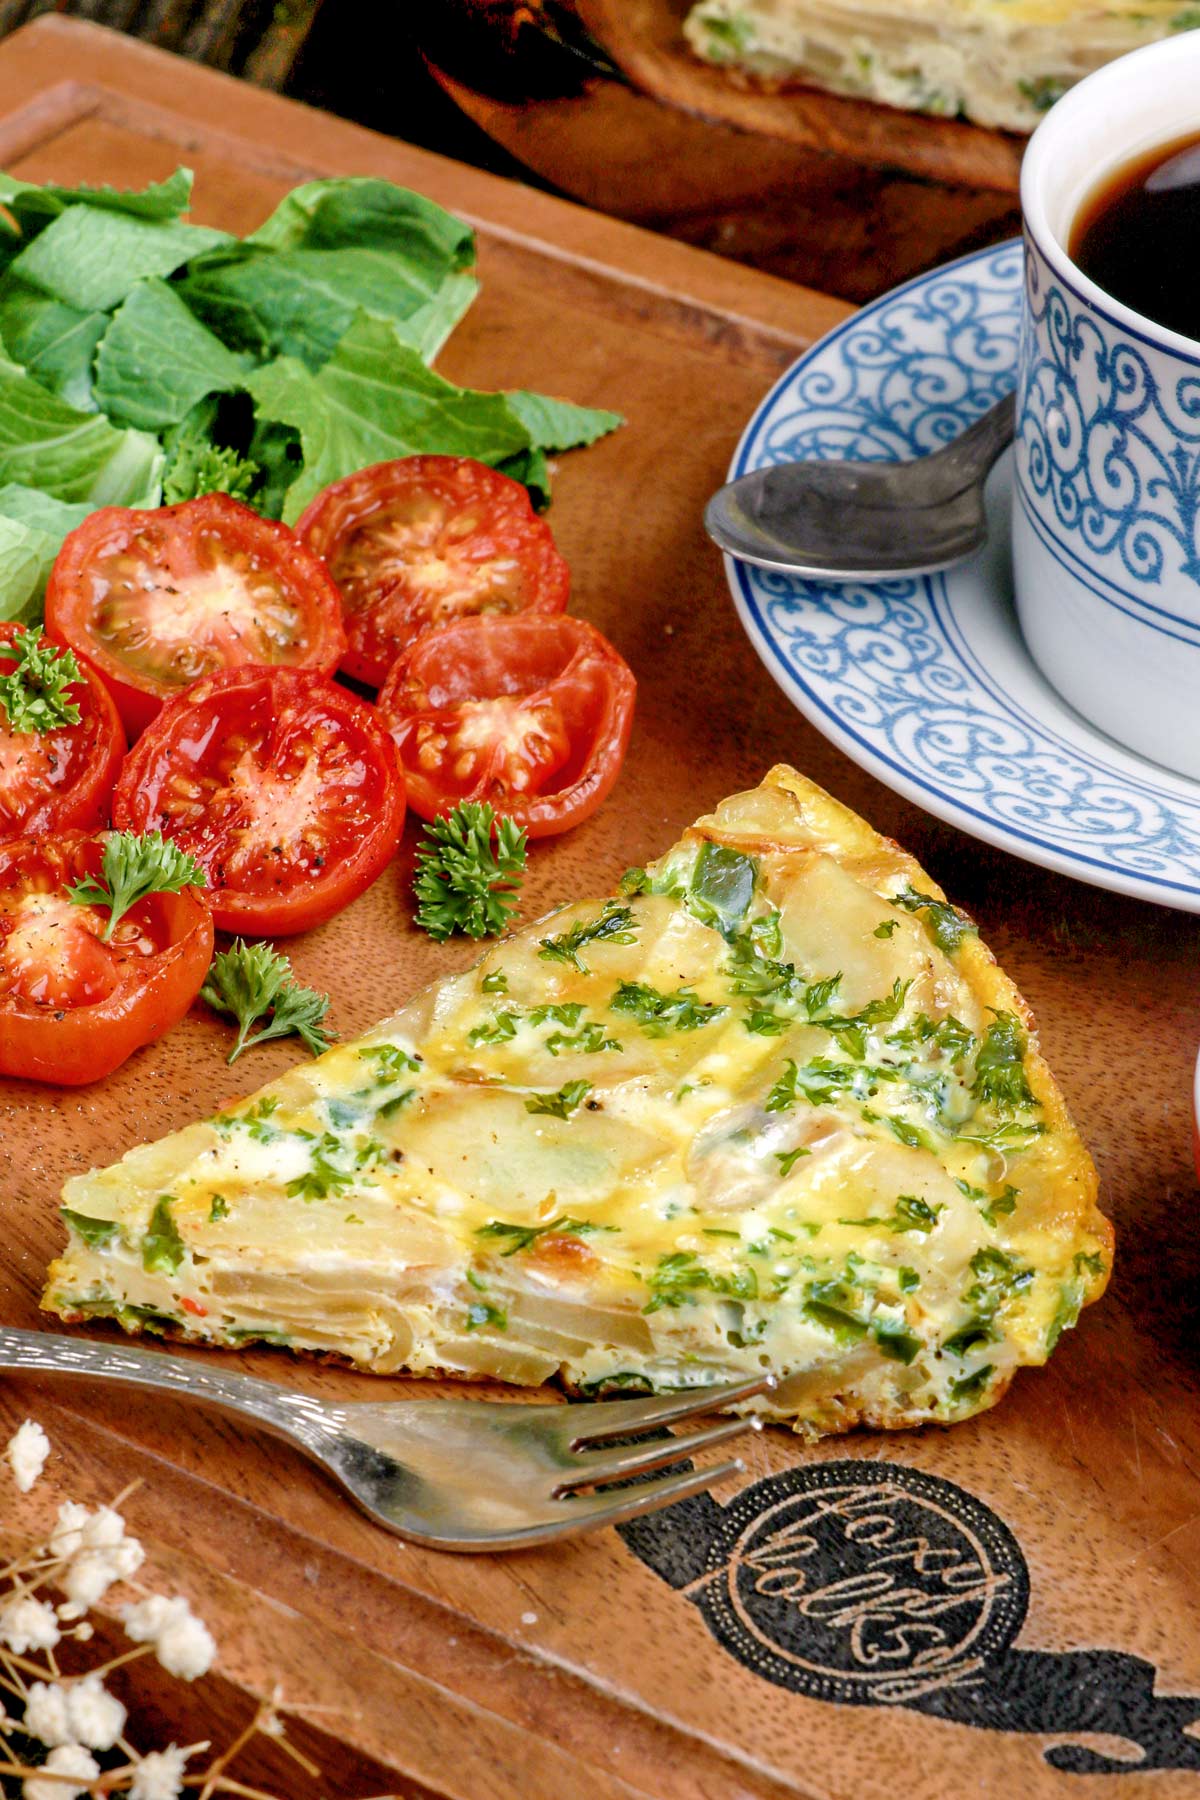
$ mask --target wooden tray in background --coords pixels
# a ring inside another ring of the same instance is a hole
[[[695,813],[786,757],[910,848],[964,906],[1039,1013],[1044,1045],[1097,1159],[1119,1246],[1114,1284],[1044,1371],[1023,1373],[998,1409],[955,1428],[799,1445],[782,1429],[761,1435],[742,1480],[647,1524],[555,1549],[481,1560],[420,1552],[376,1531],[295,1453],[194,1406],[11,1378],[0,1387],[0,1440],[27,1413],[45,1422],[56,1451],[30,1509],[46,1516],[62,1496],[98,1501],[143,1476],[127,1514],[151,1548],[151,1579],[189,1593],[219,1636],[228,1701],[273,1689],[314,1708],[306,1741],[326,1779],[287,1786],[288,1800],[352,1800],[387,1789],[410,1800],[924,1800],[987,1794],[990,1800],[1181,1800],[1196,1793],[1200,1756],[1200,1414],[1197,1409],[1197,1194],[1190,1164],[1189,1086],[1200,1012],[1195,920],[1040,872],[935,822],[848,763],[775,691],[741,634],[699,515],[749,412],[780,369],[845,311],[832,301],[300,109],[95,29],[47,17],[0,47],[0,163],[28,178],[142,184],[185,160],[197,170],[197,217],[242,232],[255,226],[289,185],[318,175],[371,172],[419,187],[479,226],[483,296],[443,359],[451,377],[497,387],[537,387],[626,412],[624,430],[561,463],[552,518],[575,575],[575,606],[613,637],[640,677],[639,716],[624,777],[594,821],[533,855],[525,916],[572,895],[603,892],[624,867],[661,849]],[[61,1178],[213,1109],[235,1083],[268,1080],[293,1058],[274,1044],[229,1074],[226,1030],[201,1010],[94,1091],[0,1088],[0,1320],[32,1327],[46,1262],[62,1238],[56,1210]],[[396,864],[344,916],[290,945],[301,981],[332,990],[336,1027],[358,1032],[425,980],[470,961],[469,948],[433,945],[410,921],[411,831]],[[231,1360],[264,1377],[345,1399],[432,1389],[339,1371],[263,1349]]]
[[[930,266],[1014,234],[1019,226],[1017,195],[1023,137],[802,88],[772,94],[694,57],[681,34],[690,0],[559,0],[557,15],[510,0],[441,0],[413,24],[435,74],[462,109],[526,166],[586,204],[860,303]],[[623,79],[586,74],[586,62],[560,54],[557,63],[537,20],[561,16],[565,4]]]

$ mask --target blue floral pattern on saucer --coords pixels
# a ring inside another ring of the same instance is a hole
[[[979,557],[944,574],[887,583],[817,583],[781,576],[726,560],[734,600],[749,636],[770,672],[806,716],[863,767],[940,818],[1026,859],[1109,889],[1200,912],[1200,784],[1168,772],[1113,743],[1082,720],[1041,676],[1026,651],[1012,607],[1008,549],[1012,472],[1008,456],[989,484],[989,546]],[[750,421],[733,461],[731,477],[775,462],[817,458],[902,459],[926,453],[955,436],[1015,384],[1023,276],[1022,247],[1014,243],[977,254],[907,284],[862,310],[805,354],[778,382]]]

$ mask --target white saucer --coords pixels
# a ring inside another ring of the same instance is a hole
[[[995,469],[988,491],[989,543],[980,556],[943,574],[880,584],[806,582],[725,560],[736,608],[753,645],[779,686],[824,735],[883,782],[947,822],[1030,861],[1104,888],[1189,911],[1200,911],[1200,784],[1144,760],[1090,727],[1047,683],[1028,656],[1012,605],[1009,549],[1011,451]],[[813,347],[776,384],[749,423],[731,465],[730,478],[771,463],[807,458],[891,460],[923,454],[956,435],[1014,384],[1022,275],[1021,245],[1014,243],[971,256],[913,281],[868,306]]]

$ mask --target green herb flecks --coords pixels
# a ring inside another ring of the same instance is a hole
[[[525,1100],[525,1110],[532,1114],[553,1116],[563,1120],[569,1120],[578,1108],[591,1088],[593,1083],[583,1079],[568,1082],[556,1092],[532,1096]]]
[[[986,1189],[975,1186],[962,1179],[956,1179],[955,1184],[963,1195],[977,1205],[985,1222],[995,1229],[999,1218],[1009,1216],[1013,1213],[1020,1192],[1011,1185],[1006,1185],[999,1194],[990,1195]]]
[[[779,1112],[789,1110],[800,1098],[812,1104],[826,1104],[839,1095],[850,1093],[858,1099],[871,1092],[874,1080],[895,1078],[892,1071],[876,1070],[866,1066],[816,1058],[801,1066],[792,1059],[787,1060],[784,1070],[772,1086],[764,1102],[764,1111]]]
[[[698,1260],[695,1252],[678,1251],[660,1257],[656,1269],[645,1279],[651,1298],[643,1310],[648,1315],[664,1307],[675,1309],[694,1301],[699,1292],[708,1291],[721,1296],[746,1301],[757,1300],[759,1291],[757,1277],[753,1269],[748,1267],[725,1273],[712,1270]]]
[[[591,921],[578,923],[565,933],[540,940],[539,957],[543,960],[567,964],[582,974],[590,971],[580,957],[580,952],[592,944],[606,943],[629,944],[636,941],[631,910],[610,900],[600,915]]]
[[[811,1155],[811,1151],[805,1145],[790,1150],[774,1153],[780,1167],[781,1178],[787,1179],[798,1160]]]
[[[465,1324],[468,1331],[490,1328],[500,1332],[506,1331],[508,1322],[506,1309],[481,1300],[470,1304],[467,1311]]]
[[[495,1045],[510,1041],[516,1036],[520,1024],[519,1016],[513,1012],[502,1012],[472,1028],[468,1034],[468,1044],[472,1047],[478,1047],[482,1045]]]
[[[541,1237],[548,1235],[583,1236],[598,1232],[615,1232],[616,1227],[563,1215],[541,1225],[529,1226],[495,1219],[476,1229],[475,1237],[494,1244],[503,1258],[529,1250]]]
[[[141,1243],[141,1258],[143,1267],[147,1272],[174,1275],[178,1270],[186,1253],[186,1247],[171,1214],[174,1196],[164,1194],[157,1201]]]
[[[948,1391],[951,1403],[956,1404],[978,1398],[984,1392],[994,1371],[994,1365],[989,1363],[969,1374],[960,1378],[951,1380]]]
[[[297,984],[289,959],[263,942],[249,944],[237,938],[228,951],[218,953],[214,958],[200,996],[213,1010],[233,1016],[239,1028],[226,1062],[232,1064],[244,1051],[276,1038],[297,1035],[314,1057],[325,1053],[335,1035],[321,1028],[330,1006],[329,996]],[[265,1021],[256,1032],[251,1029],[258,1021]]]
[[[714,1003],[700,1000],[688,986],[682,986],[673,993],[665,993],[646,983],[622,981],[609,1003],[612,1010],[634,1019],[645,1036],[656,1038],[663,1037],[672,1032],[690,1032],[701,1028],[724,1016],[728,1009]]]
[[[919,1195],[899,1195],[893,1213],[885,1215],[868,1215],[857,1218],[840,1218],[837,1223],[848,1226],[883,1229],[893,1233],[917,1232],[925,1235],[933,1230],[942,1211],[942,1207],[932,1206]]]
[[[157,832],[141,835],[130,832],[108,832],[102,849],[100,877],[85,877],[67,889],[69,899],[76,904],[108,909],[109,916],[100,941],[109,942],[120,919],[138,902],[155,893],[177,893],[190,886],[206,887],[206,877],[199,863]]]
[[[71,1231],[90,1247],[99,1248],[111,1242],[120,1230],[116,1221],[86,1215],[62,1206],[59,1213]]]
[[[82,679],[73,651],[61,649],[43,639],[40,628],[17,630],[9,643],[0,642],[0,656],[15,657],[14,667],[0,678],[0,711],[12,732],[45,734],[81,722],[80,707],[68,697],[68,688]]]
[[[1042,73],[1034,78],[1018,78],[1017,87],[1022,97],[1038,112],[1048,111],[1066,93],[1069,83],[1061,77]]]
[[[1002,1112],[1034,1107],[1036,1103],[1024,1071],[1024,1059],[1027,1047],[1026,1033],[1015,1015],[1007,1012],[998,1012],[993,1023],[988,1026],[977,1054],[972,1092],[982,1104],[991,1105]]]
[[[315,1144],[309,1169],[287,1183],[286,1192],[289,1197],[310,1201],[337,1197],[355,1183],[356,1170],[335,1164],[331,1159],[344,1153],[344,1144],[334,1133],[325,1132]]]
[[[698,854],[687,894],[688,908],[703,922],[728,935],[745,916],[753,900],[758,869],[756,860],[730,848],[706,840]]]
[[[440,943],[457,931],[476,939],[501,932],[514,912],[526,862],[526,834],[508,817],[496,815],[490,804],[461,801],[449,814],[428,824],[417,851],[414,891],[418,904],[415,923]]]
[[[954,956],[967,936],[977,934],[977,927],[967,916],[949,903],[916,891],[910,887],[905,893],[891,896],[891,904],[912,914],[923,914],[926,928],[935,944],[948,956]]]

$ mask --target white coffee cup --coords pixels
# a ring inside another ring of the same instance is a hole
[[[1019,361],[1013,556],[1018,615],[1029,650],[1045,675],[1077,711],[1120,743],[1166,766],[1200,780],[1200,342],[1157,324],[1108,295],[1071,261],[1067,248],[1073,224],[1087,199],[1124,165],[1200,131],[1200,29],[1155,43],[1102,68],[1068,92],[1037,129],[1026,153],[1020,185],[1026,244],[1024,311]],[[1193,276],[1200,290],[1200,254],[1192,246]]]

